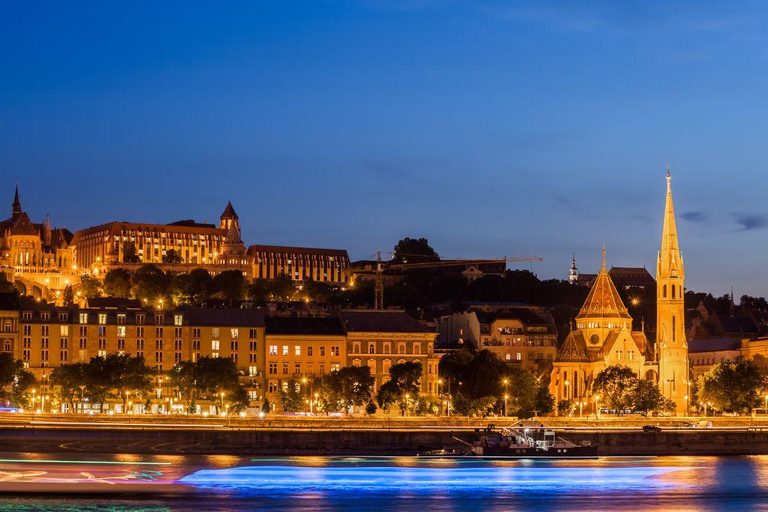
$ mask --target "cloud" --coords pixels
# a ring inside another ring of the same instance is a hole
[[[681,214],[681,218],[686,221],[693,223],[703,223],[709,220],[708,216],[704,213],[699,211],[691,211],[689,212],[685,212]]]
[[[736,231],[749,231],[763,229],[768,227],[768,217],[757,214],[734,214],[734,219],[736,223],[742,226],[742,229]]]

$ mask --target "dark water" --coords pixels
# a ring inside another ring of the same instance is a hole
[[[482,462],[426,461],[413,458],[308,458],[254,459],[228,456],[197,457],[128,455],[63,457],[55,454],[0,453],[0,511],[11,510],[27,511],[48,510],[80,511],[101,510],[195,511],[266,510],[425,510],[469,511],[474,510],[667,510],[768,510],[768,457],[699,458],[685,457],[559,461]]]

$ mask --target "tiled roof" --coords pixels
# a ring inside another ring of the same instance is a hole
[[[314,248],[285,246],[265,245],[251,245],[248,249],[248,254],[252,256],[257,256],[261,253],[303,254],[313,254],[329,256],[337,256],[348,260],[347,250],[333,249]]]
[[[622,287],[643,287],[655,285],[656,281],[644,267],[612,267],[608,274],[617,286]]]
[[[603,269],[598,275],[576,319],[591,318],[617,317],[629,319],[631,318],[625,306],[622,301],[614,284],[607,272]]]
[[[345,331],[338,317],[265,317],[266,335],[344,335]]]
[[[141,309],[141,301],[136,299],[132,299],[116,297],[98,297],[96,298],[91,298],[87,300],[88,307],[93,308],[118,308]]]
[[[405,333],[425,333],[432,332],[431,330],[403,311],[373,310],[345,310],[341,312],[341,317],[347,332],[372,332]]]
[[[698,340],[690,340],[688,343],[688,353],[712,352],[735,350],[739,350],[741,347],[741,338],[730,337],[728,338],[721,338]]]
[[[185,324],[196,326],[221,326],[244,327],[265,327],[265,320],[261,311],[257,309],[245,309],[233,308],[217,309],[211,308],[190,308],[180,311],[185,317]]]

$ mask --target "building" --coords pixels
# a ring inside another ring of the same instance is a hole
[[[750,340],[746,339],[729,337],[727,338],[719,338],[699,340],[690,340],[688,349],[691,373],[694,380],[711,369],[715,364],[730,362],[735,362],[743,353],[742,346],[748,346],[751,350],[748,357],[751,358],[758,354],[760,350],[755,350],[761,343],[755,343],[750,346]]]
[[[262,376],[264,341],[264,320],[260,311],[253,309],[216,309],[190,308],[175,310],[156,310],[134,307],[130,304],[117,304],[112,301],[102,303],[91,301],[92,308],[67,308],[50,305],[37,305],[33,308],[23,307],[18,311],[21,334],[13,353],[35,376],[41,384],[40,396],[53,395],[53,390],[48,383],[52,370],[64,364],[90,361],[94,357],[118,352],[143,357],[148,365],[157,371],[155,393],[151,401],[152,412],[183,410],[184,404],[174,400],[176,396],[169,384],[167,372],[177,363],[202,357],[228,357],[234,360],[240,371],[242,381],[254,406],[258,406],[262,398]],[[136,403],[133,412],[144,412],[145,404]],[[60,404],[64,410],[68,404]]]
[[[475,347],[479,350],[487,349],[495,353],[503,360],[508,363],[520,364],[524,367],[535,372],[553,362],[557,352],[557,330],[553,319],[549,311],[542,307],[513,304],[478,304],[470,306],[467,312],[453,314],[438,319],[438,330],[441,343]]]
[[[550,390],[557,399],[587,403],[593,408],[597,406],[592,387],[597,374],[608,366],[619,364],[628,366],[641,378],[656,382],[664,396],[674,402],[678,413],[688,410],[688,346],[686,340],[684,316],[684,270],[678,242],[671,188],[671,178],[668,171],[661,249],[658,255],[656,279],[657,287],[657,332],[653,347],[642,331],[632,331],[632,320],[606,267],[604,248],[601,272],[595,277],[589,294],[576,319],[576,328],[570,332],[558,352],[552,374]]]
[[[24,294],[48,301],[58,300],[66,287],[79,283],[79,276],[74,266],[73,253],[71,249],[72,233],[65,228],[52,228],[48,216],[43,223],[33,223],[26,212],[22,209],[17,185],[12,206],[12,216],[0,223],[0,269],[6,280],[13,282]]]
[[[77,231],[72,240],[77,266],[83,271],[89,271],[96,275],[101,275],[114,268],[136,269],[143,264],[154,264],[171,271],[186,272],[196,268],[204,268],[215,274],[225,270],[241,270],[249,279],[253,271],[253,260],[248,255],[242,242],[239,218],[230,201],[221,215],[219,225],[197,223],[190,219],[166,224],[157,224],[122,222],[112,222]]]
[[[399,310],[342,310],[340,316],[347,338],[348,365],[370,367],[372,375],[375,379],[374,386],[374,394],[378,391],[379,387],[389,380],[389,368],[394,365],[410,361],[421,363],[423,372],[421,381],[422,393],[428,396],[436,396],[438,392],[438,359],[434,354],[434,347],[437,334],[403,311]]]
[[[651,275],[645,267],[617,267],[613,266],[608,273],[614,283],[619,289],[640,288],[642,289],[654,287],[656,283],[655,279]],[[572,259],[572,264],[569,273],[569,283],[590,287],[594,284],[598,274],[580,274],[576,267],[575,256]]]
[[[350,264],[349,257],[346,250],[309,248],[266,245],[251,245],[246,253],[253,259],[253,277],[257,279],[271,279],[284,275],[294,281],[312,280],[318,282],[344,284],[347,280],[347,270]]]
[[[265,342],[266,346],[264,367],[266,371],[265,380],[265,394],[270,403],[279,411],[281,402],[280,391],[287,392],[292,382],[295,386],[303,379],[312,380],[347,365],[346,335],[339,317],[265,317]]]

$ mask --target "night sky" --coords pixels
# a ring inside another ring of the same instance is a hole
[[[14,180],[18,178],[23,206],[36,222],[50,212],[53,224],[75,230],[117,219],[162,223],[191,218],[215,222],[229,199],[240,215],[245,242],[345,248],[353,259],[364,259],[377,250],[390,250],[402,236],[426,236],[443,257],[543,256],[532,268],[541,278],[566,278],[572,251],[582,272],[598,270],[601,244],[606,243],[609,266],[647,266],[653,273],[660,240],[667,162],[671,163],[680,237],[689,289],[767,295],[766,274],[768,123],[768,5],[753,1],[594,1],[330,0],[326,1],[171,2],[3,2],[0,12],[0,170],[9,217]]]

